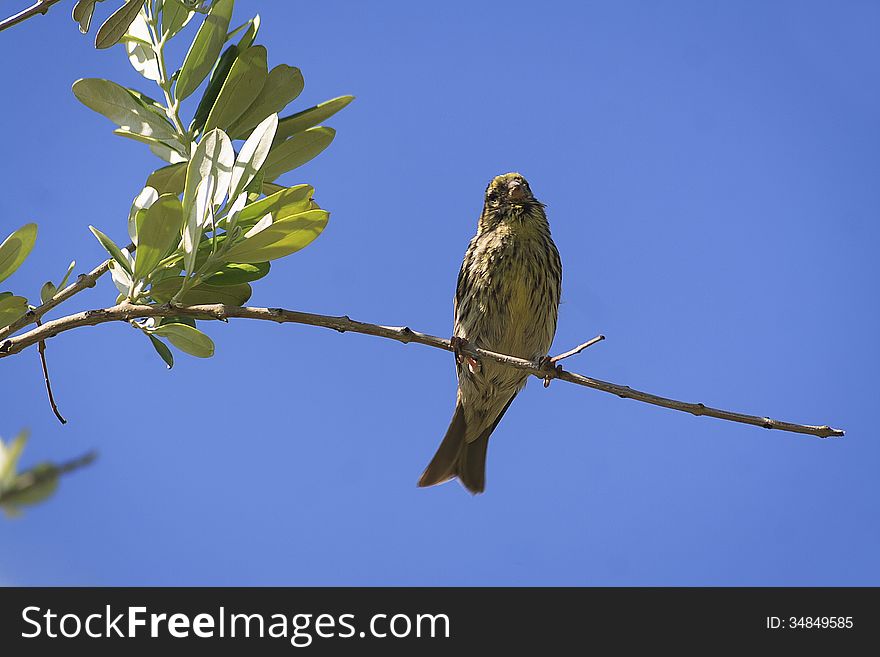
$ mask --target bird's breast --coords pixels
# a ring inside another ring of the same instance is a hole
[[[467,285],[457,301],[456,330],[458,334],[487,349],[515,356],[532,359],[546,353],[555,332],[558,297],[558,280],[554,281],[554,266],[550,260],[555,249],[547,236],[517,233],[512,231],[498,230],[475,238],[467,260],[469,271]]]

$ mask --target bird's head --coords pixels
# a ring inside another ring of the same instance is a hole
[[[491,230],[502,224],[539,227],[546,226],[547,222],[544,205],[535,198],[526,180],[521,174],[513,172],[498,176],[492,180],[486,191],[484,206],[479,225],[479,231]]]
[[[487,188],[485,198],[486,209],[491,211],[504,210],[518,206],[525,206],[537,203],[525,178],[519,173],[512,172],[495,177]]]

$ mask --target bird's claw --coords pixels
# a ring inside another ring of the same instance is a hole
[[[467,356],[461,352],[468,344],[467,339],[457,336],[453,336],[450,340],[451,347],[458,365],[464,365],[466,362],[471,373],[479,372],[481,368],[479,361],[471,356]]]
[[[450,344],[457,363],[461,364],[463,360],[463,355],[461,351],[463,347],[467,344],[467,340],[458,336],[452,336],[450,339]]]
[[[546,372],[546,375],[543,380],[544,388],[548,388],[552,379],[557,377],[563,370],[562,366],[554,363],[550,356],[542,356],[538,362],[538,368]]]

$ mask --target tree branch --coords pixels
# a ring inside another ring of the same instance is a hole
[[[0,31],[7,29],[30,18],[39,14],[46,14],[49,8],[61,0],[37,0],[33,5],[7,18],[0,21]]]
[[[599,335],[570,350],[549,359],[549,363],[553,365],[557,364],[560,361],[578,354],[593,345],[605,339],[604,335]]]
[[[403,343],[413,342],[453,352],[450,340],[414,331],[407,327],[391,327],[355,321],[346,316],[335,317],[274,308],[238,307],[218,304],[190,306],[120,304],[109,308],[90,310],[50,321],[19,336],[0,342],[0,359],[15,354],[34,344],[75,328],[150,317],[186,316],[206,320],[226,320],[230,318],[240,318],[319,326],[343,332],[353,332],[396,340]],[[554,378],[630,399],[683,412],[762,427],[823,437],[842,437],[845,431],[825,426],[802,425],[713,408],[703,404],[678,401],[562,370],[559,366],[549,368],[527,360],[463,345],[460,352],[475,358],[491,360],[523,371],[542,379]]]
[[[109,258],[86,274],[79,275],[75,281],[62,290],[57,292],[51,299],[39,306],[27,312],[20,318],[6,327],[0,329],[0,341],[30,324],[35,323],[46,313],[80,292],[86,289],[95,287],[97,280],[109,271]],[[137,249],[133,243],[125,247],[132,254]]]

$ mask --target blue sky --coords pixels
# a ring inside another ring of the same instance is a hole
[[[545,203],[564,264],[563,300],[554,351],[563,351],[601,332],[608,340],[568,362],[570,369],[671,397],[799,422],[843,426],[847,438],[827,441],[675,413],[558,382],[545,391],[533,380],[512,406],[490,442],[486,495],[471,497],[456,483],[420,491],[414,485],[446,429],[456,395],[452,358],[446,352],[315,328],[242,321],[205,327],[218,347],[211,361],[180,356],[169,373],[142,337],[124,324],[75,331],[50,341],[48,355],[59,405],[71,422],[62,428],[49,412],[35,350],[2,361],[0,435],[9,438],[26,426],[33,434],[23,464],[100,450],[97,464],[62,481],[58,496],[14,521],[0,520],[0,583],[127,585],[878,585],[880,542],[876,371],[880,361],[877,245],[880,240],[880,45],[880,6],[869,2],[677,2],[503,3],[239,2],[235,16],[242,21],[259,11],[270,63],[299,65],[307,83],[296,109],[348,92],[358,99],[330,122],[339,132],[328,152],[282,180],[315,184],[318,200],[333,213],[327,230],[311,247],[279,262],[250,303],[334,314],[449,336],[455,278],[489,178],[518,169]],[[77,103],[69,88],[78,77],[106,77],[151,93],[150,84],[130,69],[121,47],[97,53],[70,20],[68,2],[0,36],[4,95],[0,233],[36,220],[41,232],[31,259],[3,286],[35,298],[43,280],[59,277],[73,257],[83,272],[105,257],[86,227],[93,223],[121,242],[130,202],[159,161],[138,144],[112,136],[110,123]],[[116,291],[106,279],[68,305],[69,311],[112,304]]]

